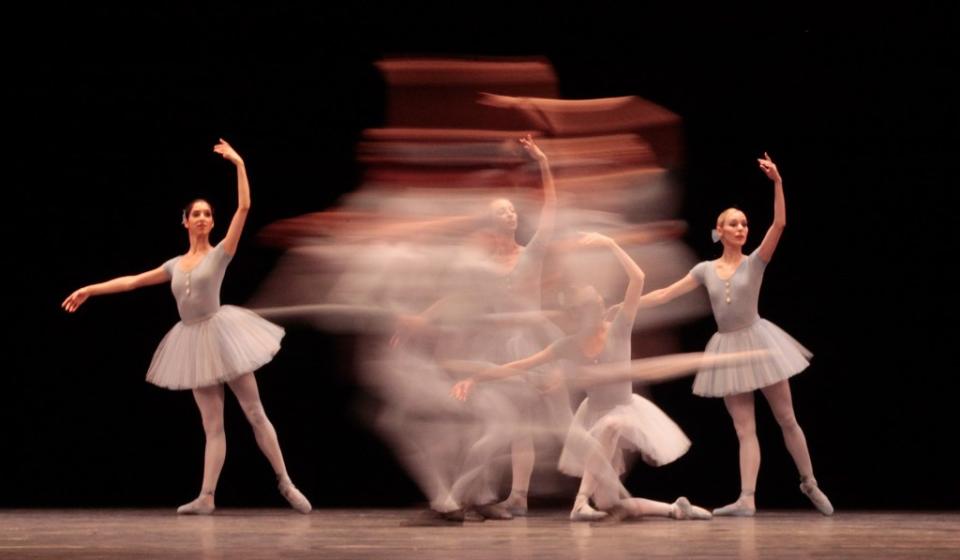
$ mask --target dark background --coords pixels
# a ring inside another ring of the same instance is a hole
[[[0,506],[174,506],[193,498],[200,483],[203,434],[190,393],[164,391],[142,381],[154,347],[178,317],[164,286],[93,300],[71,317],[57,307],[71,290],[88,283],[152,268],[187,248],[179,220],[182,204],[199,195],[219,206],[221,235],[235,200],[233,169],[209,151],[220,135],[231,141],[248,162],[254,202],[243,250],[233,262],[222,293],[224,302],[243,303],[267,273],[277,254],[254,243],[256,230],[278,219],[327,208],[360,180],[353,150],[362,128],[384,125],[384,87],[371,63],[385,55],[545,56],[555,65],[563,98],[640,95],[682,116],[686,155],[678,177],[686,192],[682,217],[690,223],[689,244],[705,259],[717,255],[708,233],[719,210],[737,203],[751,216],[754,246],[771,218],[770,188],[753,160],[766,149],[781,166],[790,223],[766,280],[761,312],[816,352],[812,367],[792,381],[796,411],[810,444],[818,479],[838,508],[957,508],[956,308],[952,282],[956,241],[956,13],[944,3],[919,3],[907,12],[795,8],[734,11],[688,5],[596,4],[579,10],[544,4],[355,4],[317,8],[162,7],[159,3],[127,8],[33,9],[7,13],[5,39],[5,211],[8,329],[0,442]],[[350,367],[361,346],[353,339],[292,328],[278,357],[258,375],[264,403],[280,435],[290,472],[316,506],[406,505],[423,499],[355,409],[362,399]],[[712,507],[734,499],[738,488],[736,437],[720,400],[693,398],[686,379],[655,387],[652,394],[686,431],[695,445],[683,459],[663,469],[636,468],[627,483],[638,495],[671,500],[681,493]],[[227,406],[228,457],[217,495],[220,506],[280,505],[270,473],[235,402]],[[806,507],[777,427],[765,403],[757,406],[762,455],[759,507]],[[699,350],[715,328],[709,317],[682,330],[685,350]]]

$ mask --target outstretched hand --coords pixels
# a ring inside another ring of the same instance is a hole
[[[243,160],[233,147],[221,137],[218,144],[213,147],[213,151],[221,155],[225,159],[238,166],[244,164]]]
[[[776,165],[772,160],[767,152],[764,152],[764,157],[757,160],[761,169],[768,178],[774,181],[778,181],[781,179]]]
[[[538,161],[546,161],[547,157],[544,153],[534,141],[531,134],[519,139],[518,141],[532,158]]]
[[[466,401],[472,389],[476,382],[474,378],[467,378],[456,383],[451,390],[451,395],[458,400],[462,402]]]
[[[61,307],[69,313],[73,313],[77,309],[89,298],[91,294],[88,288],[84,287],[77,290],[72,293],[62,302]]]

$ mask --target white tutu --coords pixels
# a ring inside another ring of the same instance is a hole
[[[193,389],[227,382],[244,374],[252,372],[270,361],[280,348],[280,341],[285,334],[284,329],[264,319],[255,313],[236,306],[224,305],[210,317],[197,322],[186,323],[178,322],[163,339],[155,352],[146,377],[147,382],[169,389]]]
[[[760,318],[748,327],[730,332],[718,332],[709,341],[705,351],[707,355],[735,352],[766,350],[770,353],[742,362],[713,365],[701,369],[694,380],[693,393],[704,397],[717,397],[748,392],[777,383],[802,371],[807,367],[812,353],[779,327],[764,319]]]
[[[567,475],[583,476],[587,453],[598,448],[585,442],[584,437],[599,442],[605,431],[612,428],[618,432],[617,448],[612,463],[618,474],[626,472],[624,450],[638,452],[647,463],[656,466],[670,463],[685,454],[691,444],[681,429],[659,407],[639,395],[631,394],[630,403],[604,409],[591,408],[589,397],[582,402],[574,416],[559,462],[559,469]]]

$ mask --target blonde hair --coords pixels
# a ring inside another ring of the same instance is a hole
[[[743,213],[739,208],[731,207],[721,212],[717,219],[716,226],[718,228],[720,228],[729,215],[734,212],[738,212]]]

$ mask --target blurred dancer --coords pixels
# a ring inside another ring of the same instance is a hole
[[[560,471],[583,478],[570,518],[575,521],[597,520],[612,512],[618,517],[663,516],[679,519],[710,519],[710,513],[693,505],[683,496],[670,504],[630,496],[618,478],[626,469],[624,451],[637,451],[649,464],[660,465],[674,461],[686,452],[690,443],[678,426],[653,403],[634,393],[629,378],[587,386],[587,397],[580,405],[570,426],[559,465]],[[644,273],[628,254],[611,238],[594,233],[583,236],[582,246],[605,246],[613,252],[629,279],[624,301],[608,309],[602,297],[593,286],[580,287],[573,292],[569,305],[579,323],[578,332],[557,341],[537,353],[461,381],[454,387],[453,395],[465,401],[477,382],[513,377],[516,373],[559,360],[565,360],[576,367],[605,364],[617,364],[628,370],[631,359],[631,334],[643,287]],[[588,502],[592,499],[600,511],[595,510]]]
[[[517,213],[510,200],[499,198],[489,204],[489,225],[475,239],[480,245],[477,261],[465,263],[461,274],[465,279],[466,291],[455,298],[474,300],[468,305],[483,318],[527,313],[528,320],[515,322],[499,322],[495,320],[465,328],[461,333],[465,342],[460,356],[500,363],[514,360],[536,351],[563,335],[562,331],[548,319],[540,315],[543,260],[554,231],[557,208],[556,190],[547,157],[528,135],[519,142],[539,166],[544,196],[544,200],[537,229],[527,246],[521,246],[516,242]],[[528,490],[535,463],[534,427],[546,422],[552,425],[570,421],[569,399],[564,392],[556,391],[541,395],[530,387],[509,383],[501,388],[493,388],[485,398],[499,402],[487,406],[477,405],[473,408],[484,427],[482,435],[473,445],[451,490],[453,501],[491,519],[509,519],[514,515],[526,515]],[[490,468],[499,447],[508,444],[511,449],[512,482],[510,495],[502,502],[496,505]],[[440,301],[421,315],[421,321],[435,317],[449,301]],[[547,375],[542,371],[530,373],[533,377]]]

